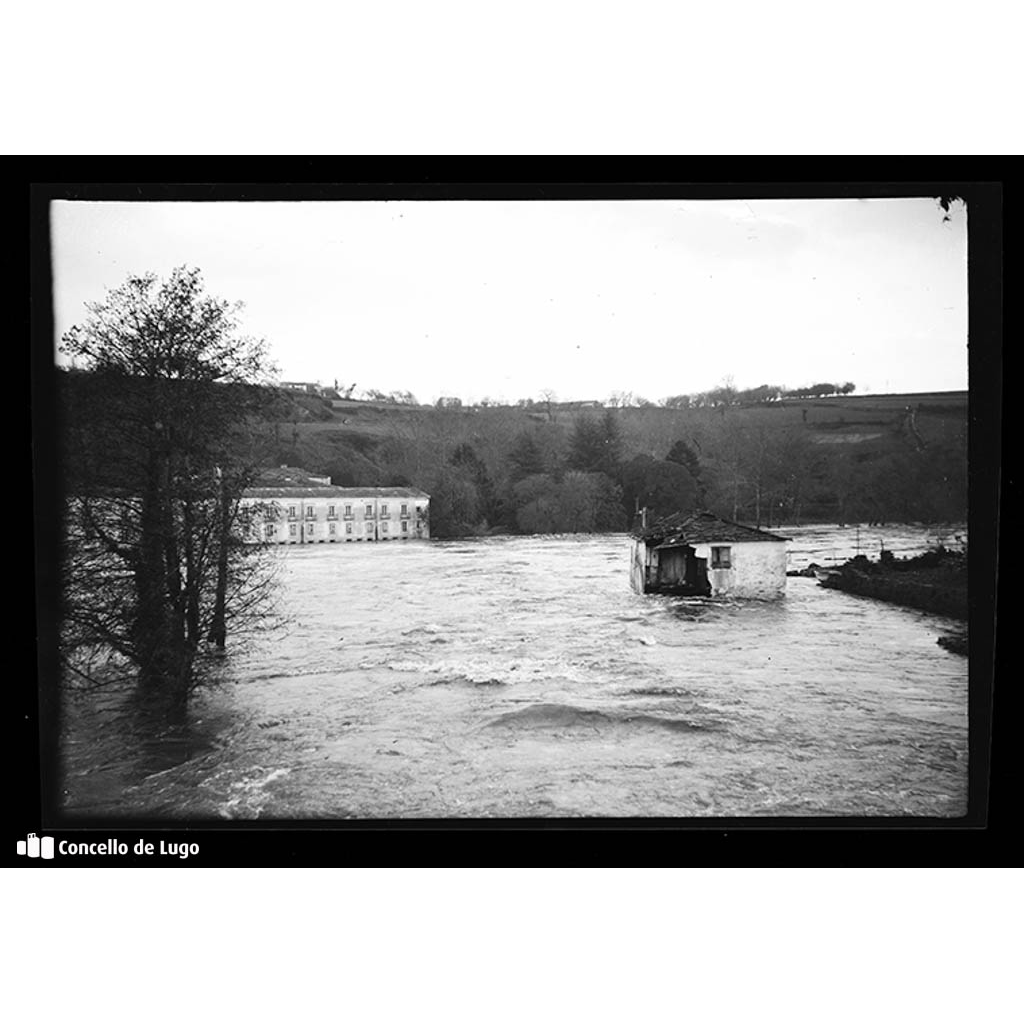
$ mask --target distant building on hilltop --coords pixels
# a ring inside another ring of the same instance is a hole
[[[604,407],[602,402],[597,400],[579,400],[577,401],[551,402],[551,406],[552,410],[561,411],[597,410]]]
[[[640,594],[652,593],[699,596],[774,599],[784,595],[786,583],[787,538],[725,520],[705,511],[672,514],[648,526],[645,521],[633,533],[630,576],[631,587]]]

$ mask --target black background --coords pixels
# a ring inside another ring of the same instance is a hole
[[[29,235],[29,272],[15,309],[31,338],[29,408],[11,394],[16,426],[31,418],[30,458],[20,465],[33,475],[34,552],[26,540],[28,515],[11,517],[15,580],[25,580],[22,558],[29,558],[27,596],[9,579],[11,623],[29,621],[16,630],[7,677],[14,694],[11,831],[3,864],[28,866],[306,866],[447,865],[598,866],[822,865],[826,866],[995,865],[1010,861],[1007,827],[1014,775],[999,763],[1013,715],[1006,686],[999,691],[999,717],[993,715],[995,592],[1001,461],[1003,221],[1005,161],[974,159],[903,160],[841,159],[520,160],[472,159],[446,161],[331,159],[60,158],[37,160],[7,161],[24,171],[22,216]],[[970,343],[970,787],[968,816],[962,819],[638,819],[320,822],[196,822],[183,829],[146,821],[61,821],[56,798],[55,609],[60,482],[53,472],[56,446],[50,265],[47,205],[54,198],[142,200],[449,199],[745,198],[902,196],[963,197],[968,207]],[[15,854],[15,843],[31,831],[76,842],[118,841],[198,842],[197,857],[75,856],[28,862]],[[214,177],[220,182],[251,176],[256,169],[266,181],[230,184],[167,184]],[[956,172],[945,180],[917,178],[924,171]],[[1006,472],[1004,505],[1016,481]],[[125,179],[132,184],[89,184]]]

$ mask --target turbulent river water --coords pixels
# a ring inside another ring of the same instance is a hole
[[[968,661],[936,644],[950,620],[822,588],[811,578],[789,578],[785,598],[773,603],[636,596],[628,585],[628,536],[603,534],[284,548],[276,554],[285,627],[226,659],[222,681],[194,700],[188,723],[143,736],[120,693],[67,698],[61,737],[63,807],[69,815],[179,820],[903,815],[956,816],[966,813]],[[880,543],[900,556],[921,551],[936,539],[955,544],[953,529],[938,534],[923,528],[789,528],[791,569],[879,551]]]

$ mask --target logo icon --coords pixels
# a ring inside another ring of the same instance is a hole
[[[26,855],[31,858],[54,859],[54,841],[52,837],[38,838],[35,833],[29,833],[26,841],[17,841],[17,855]]]

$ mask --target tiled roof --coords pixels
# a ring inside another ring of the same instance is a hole
[[[676,513],[659,520],[645,530],[638,530],[634,533],[645,540],[668,544],[685,543],[737,543],[762,541],[783,542],[789,539],[782,536],[729,521],[705,511],[688,513],[684,512]]]
[[[326,486],[319,481],[314,479],[315,475],[301,468],[286,466],[279,466],[260,470],[257,486],[267,487],[272,486]]]
[[[304,486],[277,486],[273,487],[257,487],[249,488],[244,491],[244,497],[263,499],[313,498],[359,499],[370,498],[401,498],[428,499],[430,495],[420,489],[405,487],[368,487]]]

